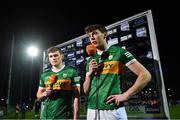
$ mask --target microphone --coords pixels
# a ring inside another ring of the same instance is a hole
[[[53,86],[56,82],[58,77],[56,74],[52,74],[49,79],[50,85],[50,89],[53,90]]]
[[[88,55],[92,57],[96,54],[97,50],[97,48],[92,44],[90,44],[86,46],[86,50]],[[101,56],[101,62],[99,63],[102,63],[105,59],[109,57],[109,52],[108,51],[104,51]]]
[[[86,46],[86,51],[89,56],[93,58],[91,59],[94,59],[94,55],[96,54],[97,50],[97,48],[92,44],[90,44]],[[93,74],[97,75],[97,71]]]
[[[106,60],[109,56],[109,51],[104,51],[101,56],[100,59],[99,63],[98,64],[98,68],[96,72],[95,73],[95,74],[99,74],[103,71],[104,65],[105,58]],[[97,48],[92,44],[90,44],[86,46],[86,50],[88,55],[92,57],[94,60],[94,55],[96,54],[97,50]]]
[[[86,48],[87,54],[93,58],[95,58],[93,56],[95,55],[97,51],[96,47],[92,44],[90,44],[86,46]]]
[[[41,100],[44,101],[46,99],[50,99],[48,98],[52,97],[53,93],[54,95],[53,86],[57,81],[58,76],[55,74],[51,74],[51,75],[48,80],[49,84],[50,83],[48,87],[47,86],[46,91],[48,91],[48,92],[47,95]],[[49,91],[50,89],[51,91],[50,93]]]

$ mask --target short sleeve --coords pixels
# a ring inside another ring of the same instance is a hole
[[[121,48],[121,53],[120,51],[121,55],[121,61],[127,66],[131,64],[135,61],[136,61],[136,60],[132,54],[128,51],[125,49]]]
[[[80,86],[80,75],[79,77],[76,71],[77,70],[73,70],[74,74],[72,81],[72,86]]]
[[[45,84],[43,80],[43,75],[41,75],[40,78],[39,83],[39,87],[45,87]]]

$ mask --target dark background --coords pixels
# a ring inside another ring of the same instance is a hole
[[[180,77],[178,74],[179,62],[178,46],[179,36],[179,10],[178,4],[173,1],[168,2],[162,1],[157,2],[149,1],[127,1],[87,1],[83,2],[71,1],[61,1],[57,2],[51,1],[41,1],[37,2],[29,1],[20,1],[12,2],[8,1],[7,3],[0,4],[0,41],[1,45],[0,52],[0,71],[1,75],[0,84],[0,98],[7,99],[8,81],[10,64],[11,46],[13,35],[15,40],[14,47],[12,69],[12,84],[18,85],[20,89],[10,88],[18,92],[15,96],[17,100],[24,100],[28,98],[31,93],[31,97],[35,97],[38,85],[39,77],[39,73],[41,65],[42,51],[50,47],[67,41],[84,34],[84,28],[86,25],[99,23],[106,26],[134,15],[148,10],[152,11],[159,52],[163,74],[166,90],[168,88],[172,89],[167,93],[172,95],[171,99],[180,99],[178,92],[180,89],[179,85]],[[31,43],[37,45],[40,50],[39,56],[33,59],[33,64],[30,57],[27,55],[26,50]],[[34,84],[31,86],[28,84]],[[20,96],[20,99],[16,96]]]

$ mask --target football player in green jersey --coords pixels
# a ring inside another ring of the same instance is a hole
[[[87,61],[86,70],[87,71],[85,80],[83,84],[84,91],[88,96],[88,104],[87,119],[101,119],[118,120],[120,119],[125,120],[127,119],[127,115],[124,107],[122,103],[128,100],[128,98],[139,92],[141,90],[149,83],[151,79],[151,75],[147,69],[140,63],[136,60],[132,54],[125,49],[124,49],[119,46],[109,46],[107,43],[107,31],[105,27],[101,25],[97,24],[94,25],[86,26],[85,31],[89,38],[91,43],[94,45],[98,52],[94,55]],[[126,91],[122,93],[121,87],[120,84],[123,70],[124,66],[127,66],[131,71],[137,75],[137,78],[134,84]],[[104,56],[106,57],[101,57]]]
[[[71,67],[67,66],[63,63],[63,55],[59,49],[60,48],[55,47],[51,47],[48,51],[48,55],[49,61],[51,65],[51,69],[46,71],[41,74],[39,86],[37,93],[37,98],[42,100],[43,98],[44,100],[44,107],[41,115],[41,119],[71,119],[69,118],[78,119],[79,117],[79,105],[80,87],[79,78],[75,69]]]

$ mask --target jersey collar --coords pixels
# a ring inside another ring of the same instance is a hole
[[[64,64],[60,69],[56,70],[55,71],[52,67],[51,70],[56,73],[62,70],[65,66]]]
[[[101,54],[106,51],[112,46],[110,45],[108,45],[106,49],[105,50],[105,51],[101,51],[97,50],[97,54],[99,55],[103,55]]]

